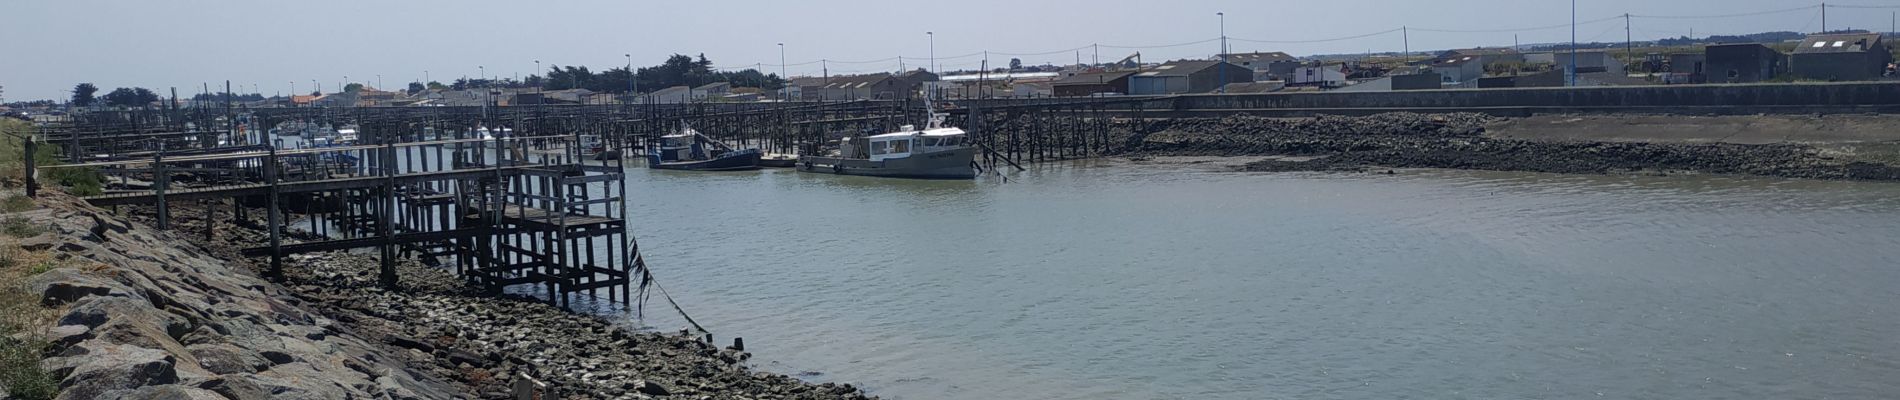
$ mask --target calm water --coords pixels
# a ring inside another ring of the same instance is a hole
[[[1868,398],[1900,396],[1900,185],[1695,177],[1609,177],[1443,171],[1402,172],[1398,175],[1229,173],[1179,165],[1159,167],[1097,162],[1049,166],[1001,181],[929,182],[803,174],[785,169],[736,174],[633,170],[634,228],[658,277],[692,314],[724,341],[743,336],[761,368],[818,381],[850,382],[894,399],[1622,398]],[[675,318],[649,316],[647,324],[668,329],[685,326]]]

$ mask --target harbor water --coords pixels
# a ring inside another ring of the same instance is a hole
[[[1044,165],[1002,180],[916,181],[800,173],[790,170],[719,173],[629,170],[632,227],[659,282],[722,343],[742,336],[760,369],[820,381],[852,383],[890,399],[1878,398],[1900,392],[1900,185],[1717,177],[1585,176],[1430,170],[1384,174],[1231,172],[1200,164],[1090,161]],[[666,330],[686,326],[663,304],[648,307],[645,325]]]

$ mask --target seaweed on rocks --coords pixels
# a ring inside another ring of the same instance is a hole
[[[1682,172],[1751,175],[1819,179],[1900,180],[1900,167],[1872,162],[1845,162],[1828,157],[1813,146],[1798,144],[1757,144],[1570,141],[1505,138],[1485,136],[1486,125],[1501,120],[1494,116],[1466,113],[1434,114],[1392,113],[1360,117],[1330,116],[1295,119],[1279,119],[1238,116],[1216,119],[1179,119],[1124,123],[1130,142],[1117,152],[1125,155],[1218,156],[1271,155],[1312,157],[1308,161],[1266,160],[1246,165],[1248,171],[1352,171],[1370,168],[1436,168],[1590,174],[1645,172]]]

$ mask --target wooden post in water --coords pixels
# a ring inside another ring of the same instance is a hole
[[[278,179],[278,158],[275,144],[267,147],[268,151],[264,166],[265,179],[269,189],[267,204],[268,202],[267,228],[269,232],[269,243],[271,250],[271,259],[268,277],[275,280],[282,280],[282,263],[283,253],[281,248],[282,214],[281,210],[280,187]]]
[[[162,230],[169,230],[169,215],[166,194],[169,179],[164,167],[163,156],[165,149],[165,144],[162,138],[159,142],[157,152],[154,153],[154,159],[151,170],[154,178],[153,185],[156,195],[155,210],[157,229]]]
[[[27,197],[31,198],[36,197],[39,187],[36,175],[37,169],[35,157],[37,149],[37,145],[31,136],[22,137],[24,153],[23,158],[25,163],[23,174],[26,185],[25,189]]]

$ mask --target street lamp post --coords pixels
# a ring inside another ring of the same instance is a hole
[[[928,69],[932,73],[938,73],[939,68],[936,63],[934,48],[934,31],[931,31],[926,33],[929,38],[930,46],[929,58],[930,57]],[[927,89],[925,94],[928,98],[934,96],[934,90]]]
[[[778,43],[781,54],[781,79],[787,79],[787,69],[784,43]],[[788,91],[782,86],[780,90],[781,94],[781,101],[788,101],[789,99]]]
[[[1228,60],[1228,53],[1227,40],[1224,29],[1224,12],[1216,12],[1220,22],[1220,55],[1222,65],[1217,66],[1219,69],[1219,79],[1217,93],[1224,93],[1227,82],[1227,71],[1226,64]]]
[[[628,98],[631,99],[637,95],[637,75],[631,67],[631,57],[630,53],[624,54],[626,61],[626,69],[629,76],[629,89]]]
[[[535,85],[538,91],[547,81],[546,77],[543,77],[542,81],[537,82]],[[534,61],[536,65],[535,70],[537,75],[541,70],[541,61],[538,59]]]

